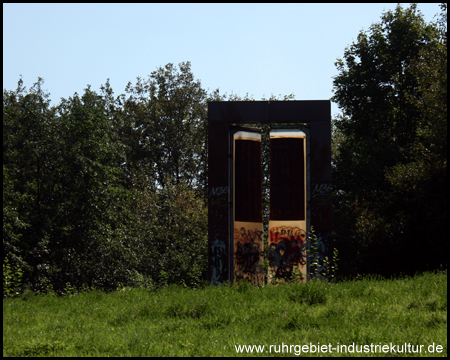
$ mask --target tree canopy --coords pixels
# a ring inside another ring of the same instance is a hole
[[[342,117],[334,121],[336,128],[335,135],[340,136],[334,161],[334,171],[336,230],[349,261],[343,261],[361,272],[378,272],[384,274],[419,271],[447,265],[446,247],[447,129],[447,51],[446,27],[442,19],[446,16],[446,6],[442,7],[440,24],[425,22],[415,4],[404,10],[401,6],[382,15],[380,23],[373,24],[367,32],[360,32],[356,41],[345,50],[343,59],[338,59],[336,63],[338,74],[334,79],[334,95],[332,99],[342,110]]]
[[[208,95],[191,73],[190,63],[168,64],[151,73],[146,81],[138,77],[136,85],[128,84],[124,94],[115,97],[108,80],[98,93],[87,87],[81,96],[76,94],[51,107],[49,97],[42,89],[42,78],[27,91],[21,78],[15,91],[3,91],[3,259],[24,269],[24,282],[36,292],[51,287],[61,290],[68,282],[72,285],[113,289],[119,284],[156,283],[163,274],[175,283],[198,284],[206,270],[206,203],[203,195],[206,191],[206,119]],[[210,95],[215,99],[219,95],[216,90]]]

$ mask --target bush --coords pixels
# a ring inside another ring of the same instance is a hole
[[[3,264],[3,297],[11,297],[19,295],[21,289],[22,283],[22,279],[23,273],[19,265],[14,266],[10,264],[8,259],[6,258]]]

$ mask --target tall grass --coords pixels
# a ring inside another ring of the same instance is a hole
[[[444,352],[434,354],[424,353],[416,354],[422,356],[447,355],[447,275],[427,273],[410,278],[386,280],[368,277],[358,281],[351,281],[334,284],[315,281],[305,284],[281,284],[277,286],[254,287],[246,283],[231,286],[207,287],[197,290],[173,286],[155,291],[127,288],[108,294],[97,291],[65,296],[45,295],[25,295],[21,298],[3,299],[3,356],[244,356],[236,351],[235,345],[269,345],[341,344],[410,344],[427,346],[434,344],[443,346]],[[287,353],[266,352],[262,354],[255,353],[244,355],[295,355]],[[339,356],[343,354],[334,352],[307,355]],[[364,355],[394,355],[389,353],[369,353]]]

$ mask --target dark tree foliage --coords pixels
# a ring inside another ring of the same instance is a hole
[[[344,57],[336,62],[339,74],[334,78],[334,100],[343,111],[343,115],[334,121],[335,128],[334,135],[338,141],[333,158],[335,194],[333,204],[335,211],[335,230],[338,237],[341,257],[341,269],[348,273],[378,273],[388,275],[433,269],[447,264],[446,240],[447,182],[447,147],[446,142],[447,122],[447,56],[446,25],[439,27],[434,23],[426,24],[415,4],[405,10],[400,6],[382,15],[380,23],[373,24],[367,32],[361,32],[356,42],[345,50]],[[446,17],[446,7],[440,17]]]
[[[25,278],[36,291],[51,284],[55,289],[61,289],[69,282],[76,287],[81,285],[105,287],[113,285],[108,278],[122,278],[127,271],[130,250],[122,242],[122,229],[126,224],[127,211],[119,211],[127,201],[128,194],[122,189],[120,164],[124,161],[122,145],[114,139],[114,124],[106,117],[104,99],[88,88],[81,98],[76,94],[56,107],[50,107],[48,97],[41,88],[43,82],[41,78],[27,94],[20,84],[16,92],[4,92],[3,122],[4,140],[3,163],[7,178],[6,185],[9,189],[6,200],[10,199],[13,204],[4,203],[8,214],[15,212],[17,216],[15,227],[18,231],[13,235],[4,238],[4,258],[15,258],[25,269]],[[6,227],[13,227],[15,222],[7,219]]]
[[[188,62],[179,64],[179,70],[171,64],[152,73],[146,83],[140,79],[134,87],[129,83],[125,94],[115,97],[108,80],[98,94],[88,87],[81,96],[76,93],[56,106],[50,106],[49,95],[42,91],[42,78],[27,92],[20,78],[16,91],[3,91],[3,260],[24,269],[24,285],[37,292],[52,288],[59,291],[68,286],[113,289],[120,285],[132,286],[155,283],[163,278],[168,283],[199,284],[207,268],[206,164],[206,128],[207,98],[219,99],[218,90],[208,95],[194,79]]]
[[[50,108],[48,98],[41,88],[43,82],[40,78],[27,94],[20,79],[17,90],[3,93],[3,152],[4,188],[7,192],[4,196],[3,206],[4,216],[4,259],[7,257],[21,265],[28,274],[36,274],[36,281],[45,281],[45,274],[51,271],[46,260],[51,229],[50,222],[55,213],[53,205],[54,196],[48,194],[54,186],[54,181],[50,175],[54,168],[56,160],[60,155],[52,141],[52,137],[57,130],[52,127],[55,110]],[[5,228],[10,230],[5,237]]]
[[[139,261],[139,271],[147,274],[158,281],[163,273],[171,282],[195,285],[206,275],[207,265],[207,213],[206,202],[207,180],[207,100],[219,97],[217,90],[209,96],[202,87],[199,80],[195,80],[190,68],[190,62],[179,63],[179,68],[170,63],[151,73],[146,81],[138,77],[135,85],[127,84],[126,93],[119,98],[123,105],[120,136],[126,147],[126,160],[123,166],[126,170],[128,187],[137,193],[134,204],[138,221],[133,228],[138,238],[143,239],[145,245]]]
[[[128,97],[123,96],[124,108],[124,129],[125,141],[129,147],[128,159],[125,165],[129,174],[136,170],[138,166],[144,167],[146,173],[153,176],[155,180],[150,184],[165,188],[168,179],[173,179],[177,185],[183,183],[196,188],[201,192],[206,188],[206,151],[205,141],[207,133],[207,92],[202,89],[200,81],[194,79],[189,62],[179,64],[179,70],[172,64],[168,64],[151,73],[146,81],[138,77],[135,85],[128,84],[126,90]]]

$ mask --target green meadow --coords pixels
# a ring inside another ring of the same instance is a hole
[[[173,286],[160,289],[125,288],[109,293],[93,291],[63,295],[23,293],[20,297],[3,299],[3,356],[293,356],[300,355],[315,356],[447,356],[447,272],[422,274],[412,277],[385,279],[373,277],[335,283],[312,281],[306,284],[288,283],[258,287],[244,283],[196,289]],[[391,352],[392,347],[403,352]]]

